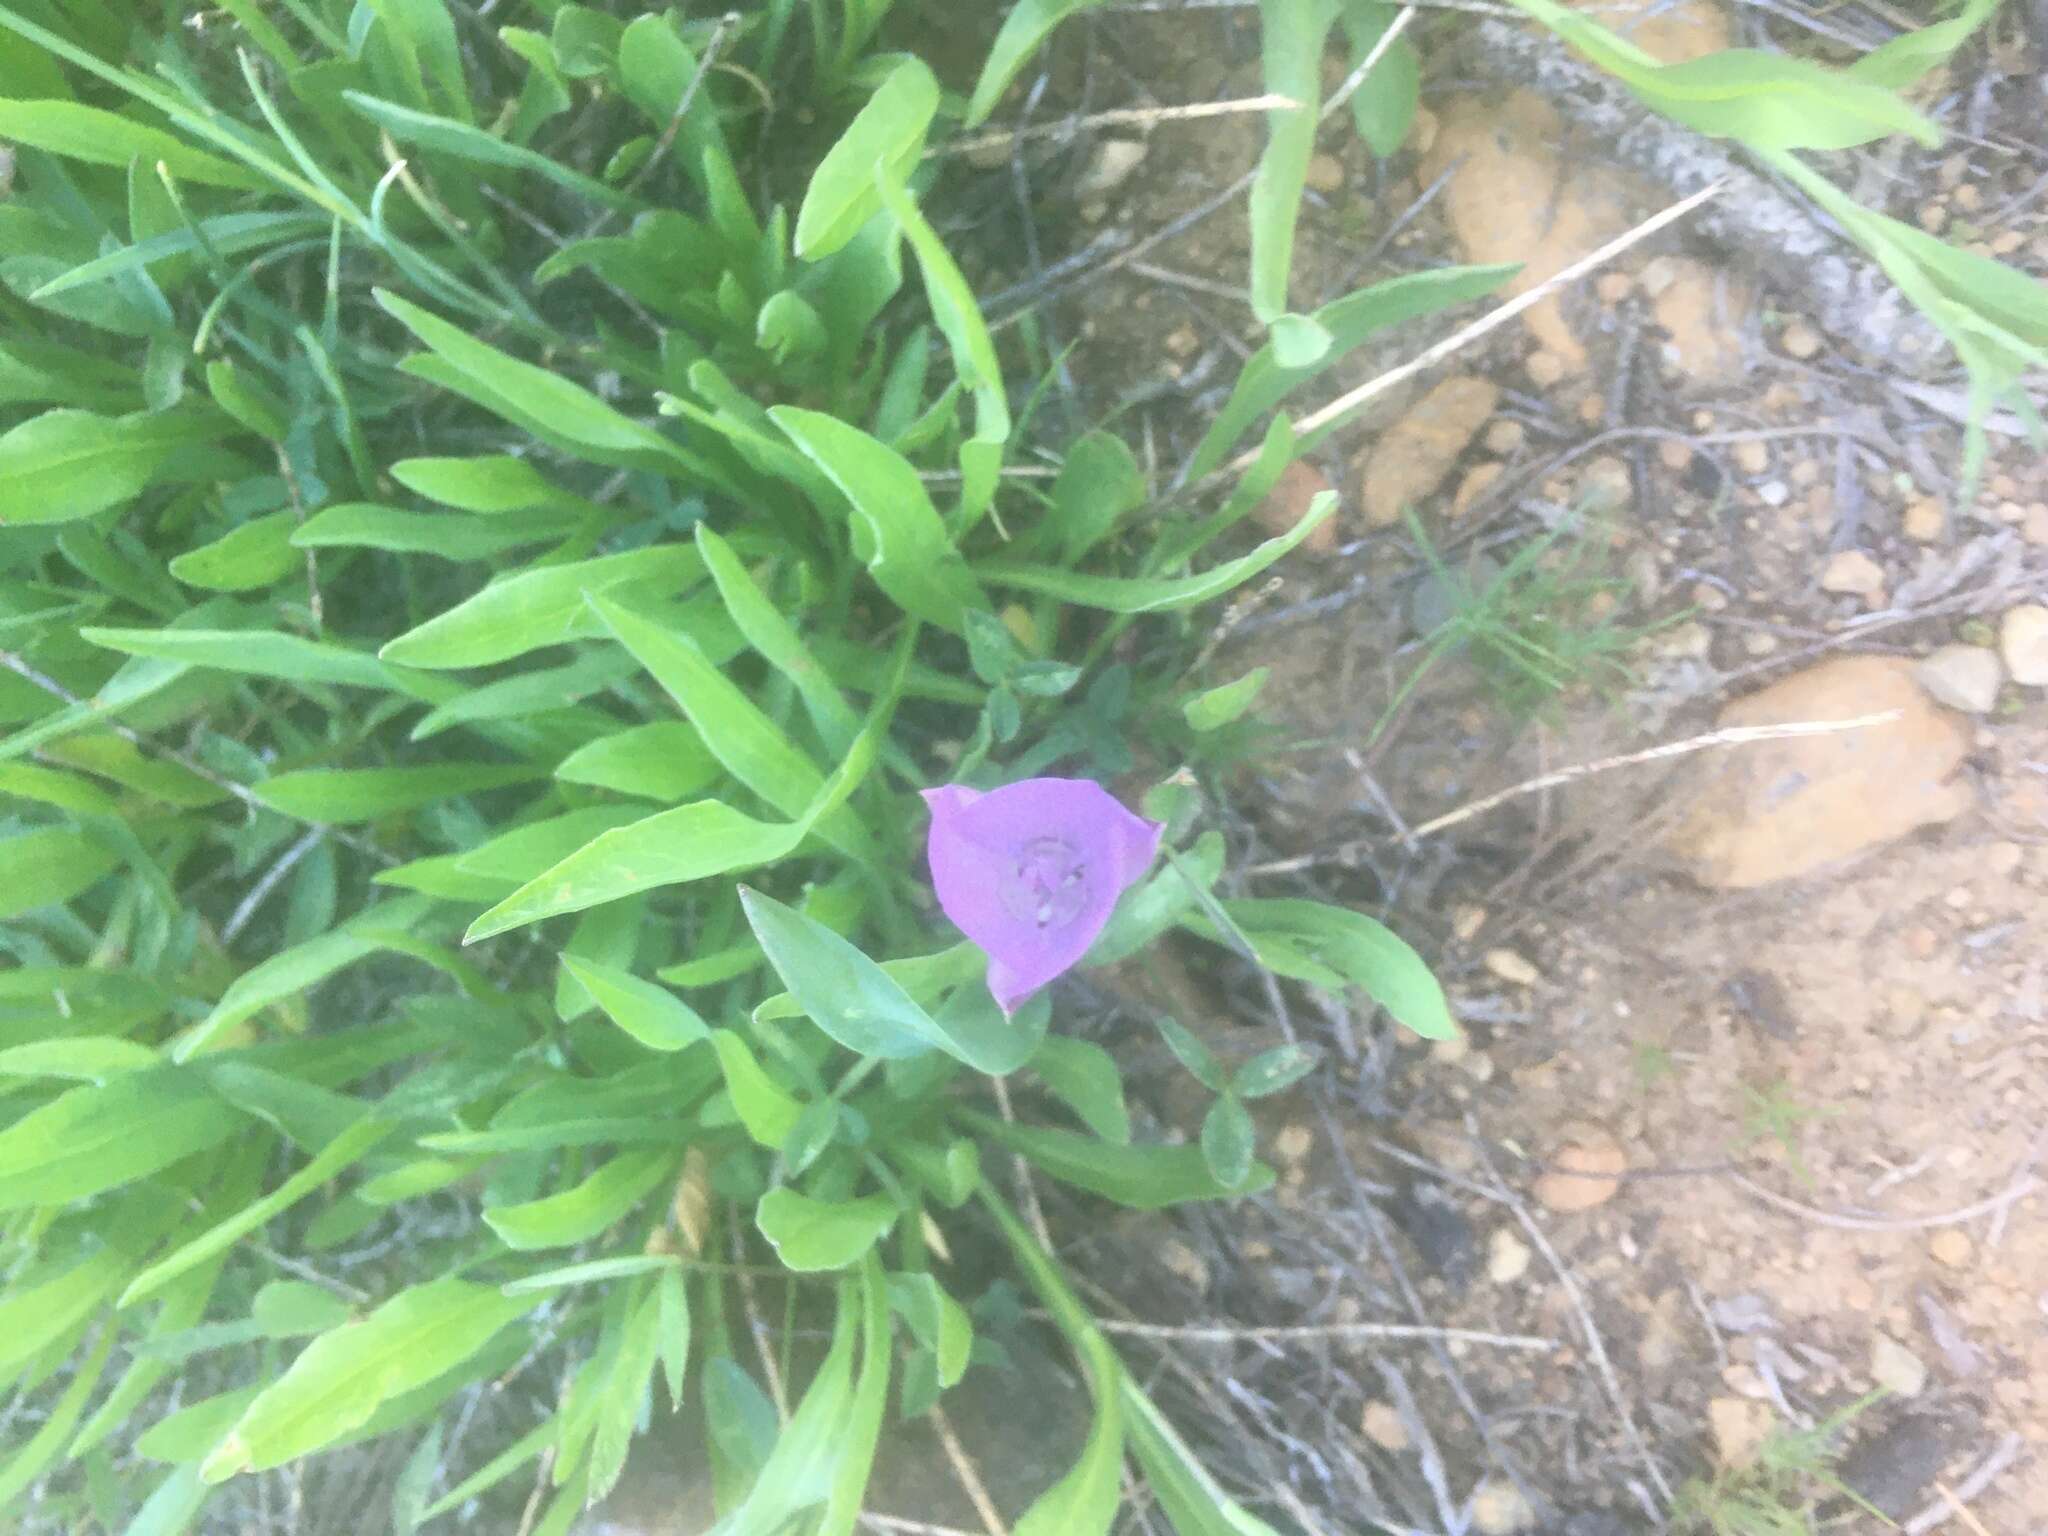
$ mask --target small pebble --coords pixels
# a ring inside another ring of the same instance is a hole
[[[1497,1284],[1509,1284],[1519,1279],[1528,1271],[1532,1258],[1532,1251],[1511,1228],[1503,1227],[1495,1230],[1489,1242],[1487,1272],[1490,1279]]]
[[[1484,967],[1496,977],[1513,985],[1533,988],[1542,980],[1541,973],[1532,963],[1515,951],[1503,948],[1496,948],[1486,952],[1483,958]]]
[[[1763,441],[1751,439],[1736,443],[1733,447],[1732,456],[1738,468],[1746,475],[1760,475],[1769,469],[1771,461],[1769,446]]]
[[[1885,579],[1883,569],[1872,556],[1860,549],[1841,550],[1829,558],[1821,573],[1819,585],[1826,592],[1868,597],[1882,591]]]
[[[1074,187],[1074,198],[1084,202],[1099,198],[1118,187],[1133,174],[1146,157],[1147,147],[1144,141],[1135,139],[1105,138],[1098,146],[1094,156]]]
[[[1580,1137],[1560,1148],[1549,1160],[1550,1168],[1536,1180],[1532,1190],[1540,1204],[1553,1211],[1567,1213],[1589,1210],[1607,1202],[1619,1191],[1627,1165],[1626,1154],[1610,1135],[1588,1126]]]
[[[1509,1482],[1489,1480],[1474,1491],[1470,1508],[1474,1527],[1484,1536],[1513,1536],[1534,1526],[1535,1513],[1519,1490]]]
[[[1917,1355],[1885,1334],[1878,1333],[1872,1343],[1870,1373],[1874,1383],[1902,1397],[1915,1397],[1925,1388],[1928,1378],[1928,1367]]]
[[[1344,186],[1347,178],[1344,164],[1334,154],[1320,153],[1312,157],[1307,168],[1306,183],[1310,190],[1324,194],[1334,193]]]
[[[1929,1242],[1929,1252],[1938,1263],[1950,1268],[1960,1268],[1968,1264],[1973,1254],[1973,1245],[1968,1235],[1958,1227],[1942,1228]]]
[[[1525,361],[1524,367],[1529,379],[1540,389],[1547,389],[1554,386],[1564,378],[1568,370],[1565,360],[1556,353],[1546,350],[1538,350]]]
[[[1366,1438],[1387,1451],[1400,1452],[1409,1448],[1411,1439],[1405,1423],[1394,1406],[1386,1402],[1375,1400],[1367,1403],[1363,1411],[1361,1430]]]
[[[1522,447],[1526,440],[1526,430],[1521,422],[1508,418],[1494,420],[1487,428],[1484,437],[1484,445],[1489,451],[1502,456],[1512,455]]]
[[[1942,646],[1919,663],[1914,674],[1925,691],[1942,705],[1970,714],[1988,714],[1996,705],[2005,672],[1996,652],[1986,647],[1952,644]]]
[[[1782,480],[1771,480],[1758,487],[1757,494],[1759,498],[1765,505],[1775,508],[1783,506],[1790,498],[1790,487]]]
[[[2037,604],[2023,604],[2008,610],[2000,623],[1999,648],[2007,669],[2016,682],[2029,687],[2048,687],[2048,606]]]
[[[1786,326],[1779,339],[1781,349],[1789,356],[1798,360],[1809,360],[1821,351],[1824,339],[1813,326],[1804,320],[1796,320]]]
[[[1942,503],[1935,498],[1925,497],[1915,500],[1905,509],[1902,520],[1903,531],[1909,539],[1923,543],[1931,543],[1941,538],[1946,525],[1946,514]]]

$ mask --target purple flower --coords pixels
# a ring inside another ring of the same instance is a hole
[[[1107,922],[1122,892],[1146,872],[1156,854],[1162,826],[1134,815],[1093,780],[1035,777],[985,793],[954,784],[922,792],[933,813],[927,853],[939,903],[949,918],[989,956],[988,986],[1006,1014],[1081,959]]]

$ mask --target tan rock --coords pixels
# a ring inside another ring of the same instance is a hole
[[[1971,714],[1987,714],[1995,707],[2005,673],[1997,652],[1988,647],[1960,644],[1943,645],[1920,662],[1916,668],[1916,679],[1931,696],[1947,707]]]
[[[1822,350],[1825,340],[1816,328],[1804,320],[1795,320],[1785,327],[1779,338],[1780,349],[1788,356],[1801,361],[1810,360]]]
[[[1433,492],[1489,417],[1498,401],[1498,387],[1475,375],[1458,375],[1442,381],[1379,438],[1364,459],[1357,498],[1369,526],[1384,527],[1398,522],[1404,509],[1411,508]]]
[[[2048,504],[2033,503],[2028,506],[2021,524],[2022,538],[2029,544],[2037,546],[2048,546]]]
[[[1861,549],[1847,549],[1835,553],[1824,565],[1819,581],[1822,590],[1836,594],[1871,596],[1883,590],[1885,582],[1884,570],[1873,557]]]
[[[2023,604],[2007,611],[2001,622],[1999,637],[2001,653],[2008,671],[2016,682],[2029,687],[2048,687],[2048,608],[2038,604]]]
[[[1267,533],[1278,535],[1294,527],[1306,513],[1315,496],[1334,489],[1327,476],[1310,463],[1298,460],[1287,466],[1272,490],[1253,511],[1252,520]],[[1325,554],[1337,546],[1339,514],[1327,518],[1310,533],[1302,547],[1312,553]]]
[[[1617,32],[1664,64],[1684,63],[1733,46],[1733,36],[1728,15],[1715,0],[1680,0],[1675,5],[1666,0],[1571,0],[1575,4],[1596,12],[1599,23]]]
[[[1939,1231],[1929,1241],[1929,1252],[1934,1259],[1945,1267],[1959,1269],[1968,1265],[1973,1255],[1973,1245],[1968,1235],[1961,1228],[1949,1227]]]
[[[1310,190],[1327,195],[1338,191],[1345,185],[1347,177],[1343,163],[1335,154],[1319,153],[1311,158],[1306,171],[1306,184]]]
[[[1735,444],[1732,450],[1732,456],[1739,470],[1748,475],[1759,475],[1768,471],[1771,464],[1771,455],[1768,443],[1757,439],[1747,439]]]
[[[1753,742],[1698,764],[1690,781],[1691,808],[1667,844],[1699,881],[1713,888],[1749,888],[1803,875],[1896,839],[1919,827],[1948,821],[1971,806],[1972,794],[1954,775],[1972,745],[1968,724],[1933,702],[1914,680],[1910,659],[1858,656],[1824,661],[1730,705],[1717,718],[1721,728],[1846,720],[1896,710],[1898,719],[1853,730]]]
[[[1487,1274],[1495,1284],[1509,1284],[1519,1279],[1527,1272],[1533,1257],[1532,1251],[1511,1228],[1502,1227],[1495,1230],[1488,1243]]]
[[[1945,529],[1946,515],[1942,502],[1934,498],[1923,497],[1912,502],[1903,512],[1902,527],[1907,537],[1917,542],[1929,543],[1940,539]]]
[[[1134,139],[1105,138],[1099,143],[1091,160],[1075,184],[1073,194],[1078,202],[1101,198],[1123,184],[1146,158],[1147,147],[1143,140]]]
[[[1902,1397],[1915,1397],[1925,1388],[1929,1374],[1927,1365],[1913,1352],[1883,1333],[1879,1333],[1872,1340],[1870,1374],[1875,1384]]]
[[[1754,313],[1756,294],[1750,285],[1724,271],[1690,258],[1666,257],[1655,263],[1664,279],[1652,303],[1652,315],[1667,337],[1661,355],[1677,374],[1701,384],[1724,385],[1740,380],[1746,370],[1742,336]]]
[[[1542,980],[1541,973],[1533,964],[1516,951],[1504,948],[1497,948],[1487,951],[1483,958],[1484,967],[1496,977],[1513,985],[1533,988]]]
[[[1524,365],[1525,371],[1530,379],[1538,388],[1547,390],[1561,381],[1573,367],[1562,354],[1547,348],[1541,348],[1529,356]]]
[[[1475,466],[1463,475],[1453,495],[1450,513],[1453,517],[1463,517],[1479,501],[1501,476],[1506,466],[1498,462],[1490,461]]]
[[[1537,1200],[1548,1209],[1561,1213],[1582,1212],[1607,1203],[1619,1190],[1628,1165],[1625,1153],[1613,1137],[1597,1126],[1585,1125],[1569,1128],[1572,1137],[1549,1158],[1549,1169],[1536,1180],[1532,1190]]]
[[[1449,223],[1467,261],[1523,263],[1520,272],[1502,291],[1514,295],[1533,289],[1628,227],[1632,197],[1623,179],[1599,161],[1576,161],[1564,176],[1558,152],[1566,137],[1556,109],[1535,91],[1519,90],[1506,96],[1457,97],[1440,108],[1438,131],[1418,170],[1425,185],[1457,166],[1441,200]],[[1530,333],[1574,374],[1586,367],[1586,350],[1567,321],[1558,295],[1551,295],[1523,316]]]
[[[1537,1516],[1526,1498],[1510,1481],[1490,1479],[1474,1490],[1470,1507],[1473,1526],[1483,1536],[1514,1536],[1533,1527]]]
[[[1376,1400],[1367,1403],[1363,1411],[1361,1429],[1366,1438],[1386,1451],[1399,1452],[1408,1449],[1412,1439],[1399,1412],[1389,1403]]]
[[[1588,462],[1578,476],[1580,495],[1590,509],[1602,512],[1613,512],[1628,504],[1634,496],[1634,475],[1629,463],[1618,456],[1603,455]]]
[[[1483,441],[1489,451],[1505,457],[1518,452],[1526,442],[1526,430],[1520,422],[1510,418],[1501,418],[1492,422],[1486,430]]]
[[[1737,1469],[1749,1466],[1772,1431],[1773,1415],[1769,1403],[1734,1396],[1712,1399],[1707,1407],[1718,1463],[1724,1468]]]

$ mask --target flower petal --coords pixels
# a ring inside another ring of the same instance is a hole
[[[990,990],[1006,1013],[1080,960],[1107,922],[1122,891],[1143,874],[1155,855],[1162,828],[1128,811],[1095,781],[1038,777],[982,794],[954,785],[924,792],[934,814],[927,849],[935,890],[945,914],[990,956]],[[1048,844],[1054,861],[1070,860],[1078,888],[1071,887],[1055,920],[1021,900],[1025,865],[1043,866]]]

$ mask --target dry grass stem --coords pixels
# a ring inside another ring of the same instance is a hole
[[[1677,742],[1558,769],[1503,790],[1416,826],[1410,834],[1416,838],[1428,836],[1476,817],[1508,801],[1613,770],[1682,756],[1709,749],[1777,739],[1822,735],[1858,730],[1894,722],[1902,712],[1892,710],[1838,721],[1812,721],[1726,728]]]
[[[1374,1323],[1282,1326],[1233,1326],[1213,1327],[1158,1325],[1098,1319],[1097,1327],[1106,1334],[1185,1342],[1222,1343],[1251,1342],[1299,1342],[1338,1339],[1428,1339],[1489,1345],[1502,1348],[1550,1352],[1558,1347],[1557,1341],[1540,1336],[1504,1334],[1458,1328]],[[1033,1313],[1034,1317],[1047,1318],[1047,1314]]]
[[[1269,93],[1251,97],[1171,106],[1113,109],[1018,129],[1000,130],[927,148],[926,158],[970,153],[1005,146],[1022,139],[1062,136],[1103,127],[1120,126],[1146,126],[1159,122],[1193,120],[1279,109],[1297,108],[1302,104],[1284,95]]]
[[[1719,195],[1729,184],[1720,180],[1659,212],[1543,283],[1500,306],[1401,365],[1364,383],[1294,424],[1299,438],[1338,422],[1382,394],[1430,368],[1538,304],[1563,287],[1592,272]],[[1228,473],[1242,473],[1257,461],[1259,450],[1249,450],[1228,465]]]
[[[1866,1217],[1823,1210],[1782,1196],[1738,1172],[1730,1175],[1739,1187],[1761,1202],[1819,1224],[1849,1230],[1880,1232],[1912,1231],[1959,1225],[1981,1216],[1998,1213],[2041,1189],[2043,1181],[2028,1174],[2013,1181],[2004,1191],[1956,1210],[1917,1217],[1891,1218]]]
[[[930,1420],[958,1481],[989,1536],[1009,1536],[1008,1529],[996,1508],[974,1462],[958,1438],[942,1406],[934,1403],[929,1413]]]

